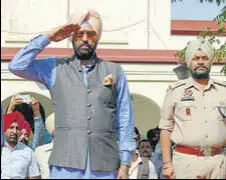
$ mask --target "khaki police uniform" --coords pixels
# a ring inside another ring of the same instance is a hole
[[[226,143],[226,120],[225,116],[226,100],[226,83],[211,79],[209,81],[204,91],[199,87],[192,78],[188,79],[179,81],[170,86],[166,95],[162,110],[161,118],[159,126],[162,129],[167,130],[172,132],[171,139],[176,145],[181,145],[186,147],[203,148],[205,155],[203,156],[181,153],[174,151],[173,156],[173,162],[176,178],[195,178],[199,175],[204,175],[208,178],[226,178],[226,157],[225,153],[213,155],[207,151],[214,147],[223,147]]]

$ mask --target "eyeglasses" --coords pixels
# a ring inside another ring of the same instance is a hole
[[[97,39],[97,35],[95,31],[77,31],[79,32],[75,33],[75,40],[82,40],[86,34],[87,41],[88,40],[96,40]]]

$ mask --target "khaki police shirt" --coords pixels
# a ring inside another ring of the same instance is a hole
[[[209,147],[218,146],[222,145],[226,143],[226,118],[223,118],[222,112],[225,113],[226,103],[226,83],[211,79],[210,79],[208,84],[204,90],[200,89],[191,77],[190,79],[182,80],[175,83],[168,88],[167,94],[164,101],[159,128],[167,130],[172,132],[171,138],[173,142],[177,144],[195,147]],[[219,108],[221,108],[221,113],[219,112]]]

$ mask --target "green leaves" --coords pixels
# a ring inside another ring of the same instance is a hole
[[[226,19],[226,6],[225,5],[221,11],[221,13],[213,20],[220,20],[223,24],[223,20],[225,23]],[[222,19],[222,20],[221,21],[221,19]]]
[[[225,3],[226,1],[226,0],[199,0],[200,2],[201,3],[206,2],[213,3],[213,2],[217,3],[218,6],[220,6],[220,5]],[[171,0],[171,4],[172,3],[179,1],[184,1],[182,0]]]
[[[226,0],[200,0],[201,4],[202,3],[205,1],[211,3],[216,2],[218,5],[219,7],[222,3],[223,5],[226,1]]]
[[[220,72],[225,74],[223,75],[226,75],[226,62],[223,66],[223,67]]]

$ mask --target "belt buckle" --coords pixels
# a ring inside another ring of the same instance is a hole
[[[212,148],[211,147],[209,148],[202,148],[201,151],[203,152],[204,156],[211,156],[212,154]]]

